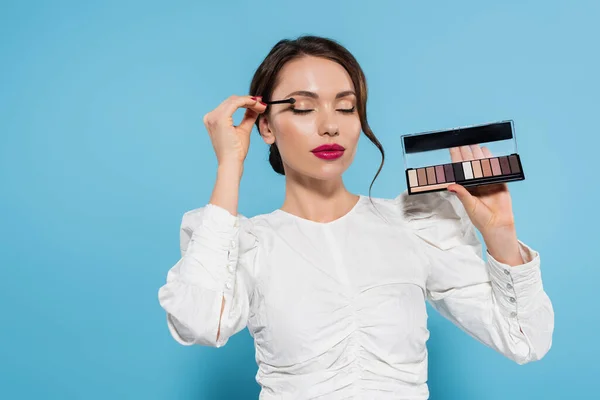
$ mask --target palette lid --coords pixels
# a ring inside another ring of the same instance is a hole
[[[517,153],[516,135],[514,129],[514,122],[510,120],[459,127],[449,129],[431,131],[402,135],[401,138],[405,169],[451,163],[450,148],[477,144],[488,149],[494,157],[508,155]]]

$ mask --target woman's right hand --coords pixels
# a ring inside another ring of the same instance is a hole
[[[250,134],[258,116],[266,110],[267,105],[261,102],[261,97],[241,96],[231,96],[223,102],[216,108],[205,115],[203,121],[208,131],[217,159],[219,166],[228,165],[242,165],[247,155],[250,141]],[[233,121],[233,115],[237,109],[242,107],[246,109],[243,119],[238,126],[234,126]]]

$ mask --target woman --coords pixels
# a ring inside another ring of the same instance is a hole
[[[383,150],[369,127],[366,115],[367,88],[363,72],[354,57],[340,44],[324,38],[309,36],[277,43],[255,73],[249,92],[255,96],[232,96],[203,118],[218,160],[217,179],[208,205],[185,213],[181,225],[181,258],[169,271],[166,284],[159,291],[160,305],[166,310],[171,334],[180,344],[222,347],[230,337],[247,326],[255,341],[261,399],[399,399],[427,399],[427,318],[425,300],[452,322],[483,343],[520,364],[541,359],[551,346],[554,319],[552,305],[542,286],[539,254],[517,239],[509,192],[503,183],[470,192],[460,185],[449,186],[449,191],[411,196],[404,193],[393,199],[373,199],[348,192],[341,177],[353,160],[361,131],[381,150],[383,163]],[[269,214],[248,218],[237,214],[239,185],[254,123],[270,149],[269,161],[275,171],[286,176],[286,193],[282,207]],[[469,146],[451,150],[454,161],[490,156],[485,148]],[[474,229],[480,230],[489,251],[485,262]],[[240,107],[247,108],[240,126],[233,126],[232,115]],[[295,104],[265,104],[294,97]],[[319,147],[336,144],[341,150],[320,151]]]

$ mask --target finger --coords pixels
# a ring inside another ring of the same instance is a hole
[[[454,162],[458,162],[462,161],[462,156],[459,148],[457,147],[453,147],[451,148],[450,149],[451,161]]]
[[[467,161],[475,159],[474,158],[471,148],[468,146],[461,146],[460,149],[463,161]]]
[[[245,113],[243,118],[241,122],[238,126],[242,131],[246,132],[250,132],[259,115],[259,113],[253,109],[252,108],[248,108]]]
[[[450,184],[447,189],[451,192],[455,193],[465,208],[470,218],[472,218],[477,208],[477,203],[479,200],[468,191],[464,186],[457,184]]]
[[[266,103],[262,102],[262,96],[258,96],[256,97],[252,97],[250,98],[255,98],[258,100],[255,104],[248,107],[249,108],[253,110],[259,114],[261,114],[265,112],[268,106]]]
[[[475,159],[480,159],[484,158],[484,155],[481,148],[478,144],[474,144],[476,145],[471,145],[470,148],[472,152]]]
[[[224,118],[232,118],[233,114],[241,107],[250,108],[257,112],[261,113],[266,110],[266,105],[261,104],[258,97],[246,96],[232,96],[222,103],[219,107],[220,108],[219,115]]]
[[[491,152],[486,146],[482,147],[482,152],[485,158],[492,158],[493,156]]]

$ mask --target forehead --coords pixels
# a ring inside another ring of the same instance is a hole
[[[341,91],[354,90],[354,86],[350,76],[343,66],[333,61],[322,58],[309,56],[296,59],[286,63],[280,72],[278,78],[278,83],[273,92],[273,98],[284,96],[294,91],[301,90],[312,91],[323,97],[334,96]]]

